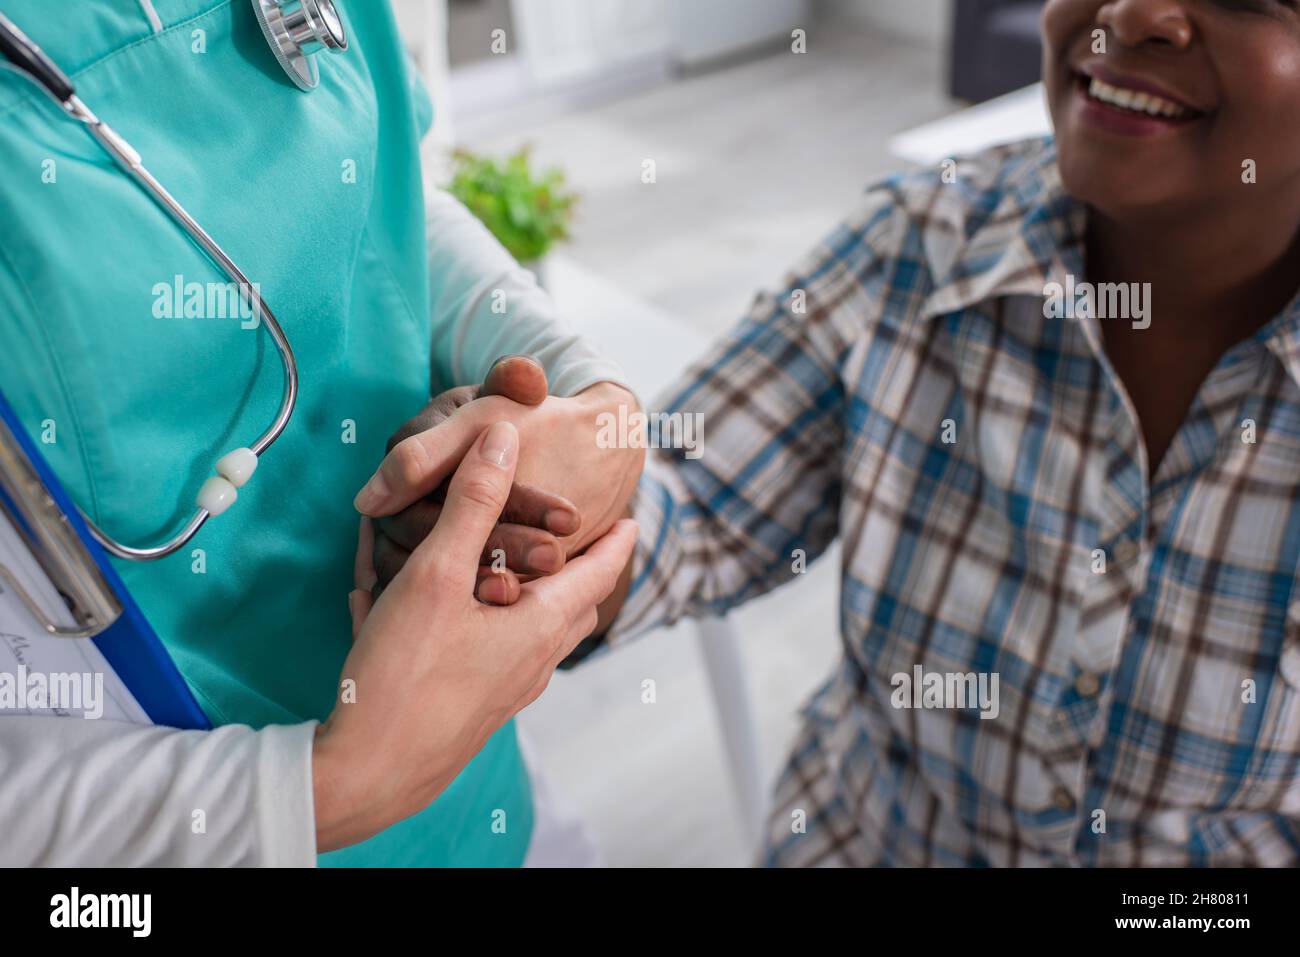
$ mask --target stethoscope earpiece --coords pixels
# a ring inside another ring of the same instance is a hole
[[[267,41],[284,71],[301,90],[310,91],[319,84],[319,70],[312,56],[323,48],[333,53],[347,51],[348,42],[341,18],[332,0],[252,0],[254,10]]]

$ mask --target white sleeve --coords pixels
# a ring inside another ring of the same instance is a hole
[[[0,720],[0,866],[314,866],[316,858],[311,758],[316,722],[257,730],[236,724],[209,731],[187,731],[117,722],[51,717],[11,716]]]
[[[435,381],[461,385],[481,383],[493,362],[504,355],[528,354],[540,361],[546,369],[552,394],[569,397],[598,382],[610,381],[627,386],[620,366],[601,355],[591,343],[565,327],[550,296],[538,286],[532,273],[520,266],[479,220],[446,191],[429,186],[425,189],[426,219]]]

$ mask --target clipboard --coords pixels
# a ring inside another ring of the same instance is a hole
[[[0,673],[12,667],[26,675],[27,664],[84,662],[85,673],[102,673],[107,717],[186,729],[209,730],[212,726],[181,674],[79,513],[4,398],[0,393]],[[63,714],[56,709],[39,713]]]

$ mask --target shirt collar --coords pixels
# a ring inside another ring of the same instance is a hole
[[[1054,143],[1047,139],[1041,149],[1012,155],[991,201],[981,196],[963,216],[969,223],[982,199],[993,211],[976,224],[949,267],[935,278],[935,287],[922,308],[926,315],[934,316],[975,306],[980,303],[1015,295],[1043,296],[1047,282],[1063,282],[1067,274],[1082,276],[1084,238],[1087,219],[1086,207],[1066,193],[1061,180]]]
[[[935,277],[935,287],[923,304],[923,315],[934,317],[1005,297],[1023,295],[1042,297],[1049,282],[1064,283],[1066,275],[1084,276],[1083,244],[1087,223],[1087,207],[1064,191],[1053,141],[1045,140],[1042,149],[1015,156],[999,183],[1000,192],[991,203],[993,212],[976,225],[948,268]],[[1255,334],[1254,340],[1264,345],[1281,362],[1293,381],[1300,385],[1300,291],[1283,311]]]
[[[1282,364],[1294,382],[1300,385],[1300,294],[1297,294],[1283,311],[1260,330],[1255,336]]]

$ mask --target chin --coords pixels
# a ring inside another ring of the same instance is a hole
[[[1113,217],[1129,215],[1148,215],[1174,211],[1181,205],[1176,192],[1170,191],[1170,184],[1179,180],[1166,161],[1138,156],[1117,156],[1112,151],[1089,145],[1081,146],[1068,140],[1058,144],[1058,163],[1064,188],[1072,197]]]
[[[1064,188],[1075,199],[1094,205],[1120,201],[1123,190],[1117,189],[1116,176],[1104,166],[1100,166],[1090,158],[1083,155],[1078,150],[1062,146],[1058,153],[1058,164]]]

